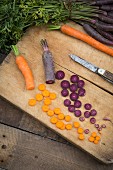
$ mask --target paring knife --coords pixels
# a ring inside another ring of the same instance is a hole
[[[70,59],[72,59],[76,62],[80,64],[93,72],[99,75],[103,78],[107,80],[109,82],[113,84],[113,73],[112,73],[108,71],[98,67],[94,65],[79,57],[75,55],[71,54],[68,55],[72,58]]]

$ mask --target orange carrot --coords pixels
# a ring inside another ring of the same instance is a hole
[[[81,32],[81,31],[76,30],[76,29],[71,27],[68,25],[62,25],[60,29],[62,33],[63,32],[65,34],[73,37],[83,41],[97,49],[103,52],[112,56],[113,56],[113,49],[112,49],[96,40],[90,36],[86,34]]]
[[[18,49],[16,45],[12,45],[12,49],[13,51],[16,56],[16,63],[19,69],[22,73],[24,77],[26,85],[26,89],[29,90],[31,90],[35,88],[34,79],[32,72],[28,64],[26,59],[20,54]]]
[[[92,46],[98,50],[99,50],[109,55],[113,56],[113,49],[101,43],[90,36],[78,30],[75,30],[77,29],[71,27],[71,26],[64,24],[65,25],[57,26],[50,27],[50,30],[60,29],[62,33],[63,33],[70,36],[78,39],[81,40],[86,43],[90,45],[91,46]]]

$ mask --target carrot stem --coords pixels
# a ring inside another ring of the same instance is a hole
[[[20,56],[18,55],[20,54],[17,46],[15,45],[13,45],[11,46],[13,51],[16,56]]]

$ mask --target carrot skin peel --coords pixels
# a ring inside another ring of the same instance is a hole
[[[84,42],[85,42],[98,50],[99,50],[111,56],[113,56],[113,49],[112,49],[96,40],[88,35],[84,33],[81,33],[83,32],[77,30],[74,28],[72,28],[72,27],[65,24],[66,25],[62,25],[60,28],[61,32],[65,34],[73,37],[83,41]]]
[[[16,63],[19,69],[22,73],[24,77],[26,85],[26,89],[29,90],[33,90],[35,87],[34,78],[31,70],[28,64],[26,59],[20,54],[19,53],[19,52],[16,45],[12,45],[12,50],[13,48],[14,53],[16,56]]]

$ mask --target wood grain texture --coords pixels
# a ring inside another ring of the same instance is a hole
[[[0,122],[6,124],[11,125],[17,127],[19,127],[19,125],[24,113],[20,110],[17,108],[12,104],[0,97]]]
[[[95,157],[102,161],[106,163],[113,163],[113,154],[112,150],[113,146],[113,140],[111,137],[113,132],[113,128],[109,122],[106,122],[107,128],[103,130],[102,139],[100,145],[95,145],[87,141],[88,136],[84,142],[77,140],[77,135],[74,128],[72,131],[67,132],[67,130],[61,131],[51,124],[49,119],[45,113],[43,113],[41,109],[42,103],[37,104],[35,107],[28,107],[28,99],[34,97],[37,92],[37,88],[33,91],[26,91],[25,88],[24,80],[15,63],[14,54],[10,53],[10,59],[8,64],[4,63],[0,69],[0,72],[2,76],[2,80],[0,79],[0,94],[8,100],[32,116],[40,121],[45,125],[53,130],[80,148],[86,151]],[[54,54],[54,61],[59,63],[64,67],[70,70],[69,61],[70,61],[68,57],[65,60],[64,57],[70,52],[75,52],[75,48],[76,48],[75,44],[78,46],[77,51],[84,53],[88,51],[90,56],[95,51],[95,55],[99,55],[100,52],[91,49],[87,50],[87,47],[80,43],[76,39],[76,41],[65,36],[58,32],[49,32],[46,30],[41,30],[35,27],[30,30],[22,39],[18,44],[19,49],[24,55],[27,59],[34,73],[36,88],[39,83],[44,83],[44,78],[43,65],[41,57],[42,53],[42,50],[40,46],[40,42],[39,42],[41,38],[46,38]],[[85,97],[81,99],[83,103],[92,103],[93,107],[98,111],[97,122],[102,123],[106,123],[102,119],[105,115],[109,113],[109,117],[113,120],[113,116],[111,112],[113,109],[113,96],[102,90],[96,86],[85,80],[86,85],[85,86],[87,93]],[[58,99],[53,103],[53,107],[62,106],[62,112],[68,114],[67,109],[63,107],[63,99],[60,95],[60,82],[56,81],[54,85],[47,86],[48,89],[57,93]],[[102,81],[101,87],[108,89],[112,92],[113,86],[106,82],[97,78],[94,75],[93,79],[100,83]],[[91,132],[96,130],[93,126],[88,122],[90,121],[86,121],[81,125],[85,128],[90,128]],[[64,70],[66,74],[66,79],[69,79],[72,73],[65,69]],[[103,54],[102,56],[106,59],[111,63],[111,57]],[[58,70],[62,68],[56,64],[54,69]],[[73,63],[71,70],[75,72],[75,64]],[[79,73],[86,78],[83,73],[79,67]],[[78,120],[73,115],[72,116],[73,120]],[[64,42],[70,42],[63,46]],[[85,50],[80,50],[80,44],[82,45],[81,48]],[[64,56],[64,50],[67,53]],[[84,111],[84,109],[82,106],[81,110]],[[53,45],[53,38],[55,42]],[[105,145],[101,144],[105,142]],[[59,49],[62,47],[63,50]],[[92,61],[94,59],[92,56]],[[112,68],[110,64],[111,70]],[[59,37],[60,35],[60,41]],[[92,78],[92,73],[91,76]],[[108,133],[109,130],[109,135]]]
[[[108,165],[102,164],[97,161],[88,155],[86,157],[86,153],[83,152],[73,146],[71,146],[57,142],[53,141],[49,139],[40,137],[41,136],[31,134],[5,125],[0,124],[0,167],[5,169],[12,170],[33,170],[31,169],[44,170],[73,170],[77,169],[78,170],[93,170],[91,169],[98,170],[112,170],[113,168],[113,164]],[[3,145],[7,146],[5,147],[7,148],[3,149]],[[5,135],[5,137],[2,136]]]

